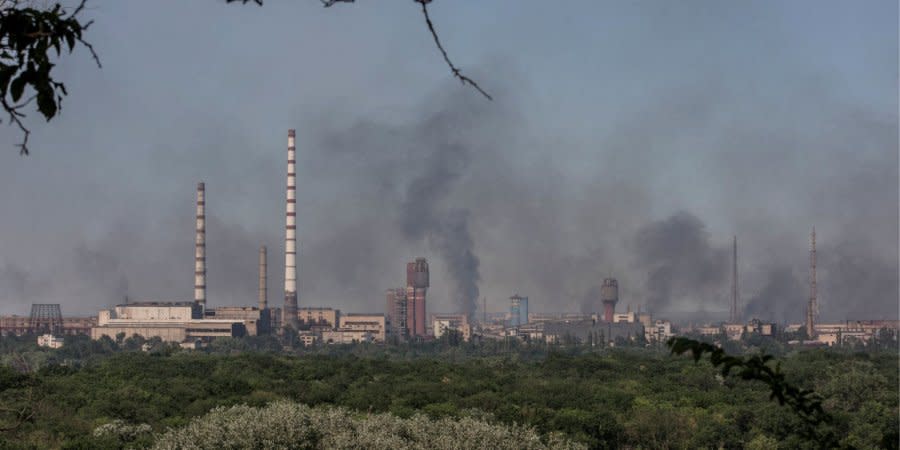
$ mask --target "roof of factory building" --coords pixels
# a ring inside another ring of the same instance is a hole
[[[189,301],[142,301],[140,302],[132,302],[121,304],[116,305],[117,307],[140,306],[147,307],[151,306],[162,307],[182,307],[193,306],[195,302]]]

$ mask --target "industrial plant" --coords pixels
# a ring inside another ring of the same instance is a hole
[[[271,334],[293,339],[305,346],[334,344],[423,342],[438,339],[513,339],[554,344],[568,343],[595,346],[633,345],[660,345],[675,334],[694,334],[720,340],[738,340],[751,336],[777,337],[792,336],[791,343],[802,345],[842,345],[852,342],[864,344],[881,335],[897,340],[900,320],[849,321],[831,324],[818,322],[815,227],[810,236],[809,267],[809,294],[803,323],[781,326],[754,318],[742,323],[738,283],[738,243],[735,235],[732,245],[730,308],[727,322],[674,324],[670,320],[653,316],[650,311],[616,311],[620,300],[620,283],[615,277],[602,278],[596,298],[591,298],[590,313],[534,313],[535,300],[517,293],[510,296],[507,310],[489,314],[484,299],[482,319],[477,321],[471,312],[429,313],[428,292],[432,282],[427,258],[417,256],[405,264],[405,284],[385,290],[384,310],[380,312],[343,312],[324,305],[309,305],[302,301],[298,281],[296,142],[295,130],[290,129],[287,138],[284,247],[284,298],[281,307],[270,307],[268,300],[268,251],[264,244],[258,248],[258,297],[256,306],[223,306],[208,298],[206,231],[207,187],[203,181],[197,184],[195,205],[193,299],[127,301],[102,310],[95,317],[63,317],[60,304],[34,304],[29,316],[0,316],[0,335],[40,335],[39,344],[51,347],[61,346],[65,335],[88,335],[93,339],[116,339],[138,335],[146,339],[156,338],[188,348],[201,348],[216,338],[252,336]],[[629,304],[642,304],[638,299],[630,299]]]

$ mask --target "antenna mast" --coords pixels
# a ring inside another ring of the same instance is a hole
[[[729,322],[732,323],[737,323],[739,319],[738,316],[738,306],[739,298],[738,281],[737,258],[737,239],[734,235],[733,244],[732,290],[731,294],[732,300]]]
[[[815,227],[813,227],[811,235],[810,264],[810,295],[807,307],[806,329],[808,338],[813,337],[815,331],[814,326],[815,319],[818,312],[817,299],[816,270],[816,238]]]

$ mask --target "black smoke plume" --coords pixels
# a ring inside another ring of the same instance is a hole
[[[685,303],[692,305],[715,302],[717,298],[721,298],[722,288],[727,276],[728,251],[724,248],[717,248],[712,244],[708,231],[701,220],[688,212],[680,211],[662,221],[651,223],[638,230],[635,240],[635,254],[637,263],[646,272],[647,306],[651,312],[667,312],[674,306]]]

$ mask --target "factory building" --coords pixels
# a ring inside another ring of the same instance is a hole
[[[877,338],[888,339],[896,342],[900,333],[900,320],[848,320],[843,322],[833,323],[815,323],[815,343],[831,346],[841,346],[853,343],[859,343],[867,345]]]
[[[575,321],[590,320],[597,317],[591,314],[575,313],[539,313],[529,312],[528,316],[529,318],[529,323],[536,323],[552,321],[566,321],[570,322]]]
[[[471,327],[468,321],[467,315],[463,314],[431,314],[431,321],[434,338],[439,338],[445,334],[448,330],[455,330],[460,332],[464,341],[469,341],[471,334]]]
[[[739,323],[735,324],[729,323],[725,323],[722,327],[724,333],[727,339],[732,340],[740,340],[745,332],[745,325]]]
[[[30,316],[10,315],[0,316],[0,336],[20,336],[37,333],[42,331],[33,327],[31,318]],[[57,333],[60,335],[89,335],[91,328],[97,324],[97,317],[61,317],[61,326]]]
[[[255,307],[229,306],[217,307],[213,309],[206,309],[204,312],[204,319],[212,319],[238,321],[244,324],[247,335],[252,336],[269,333],[269,328],[268,317],[259,309]]]
[[[636,313],[630,312],[624,313],[617,313],[613,315],[613,323],[634,323],[638,321]]]
[[[375,336],[372,332],[364,330],[331,330],[322,332],[322,342],[328,344],[344,344],[367,343],[375,342]]]
[[[334,329],[339,326],[340,311],[332,308],[320,307],[306,307],[302,308],[298,308],[297,319],[300,330],[321,331]]]
[[[657,319],[651,327],[645,327],[645,338],[648,343],[655,343],[659,344],[664,343],[670,338],[674,336],[671,322],[667,320]]]
[[[639,323],[616,323],[609,321],[586,320],[575,322],[547,322],[543,324],[543,338],[552,343],[577,342],[582,344],[599,345],[614,344],[617,340],[636,341],[644,336],[645,332],[643,325]]]
[[[112,309],[100,311],[97,325],[91,329],[91,337],[96,340],[106,336],[114,340],[118,334],[122,333],[126,336],[139,335],[147,339],[157,337],[168,342],[182,342],[207,341],[216,337],[240,337],[247,334],[247,327],[244,320],[216,319],[203,319],[203,305],[198,302],[141,302],[119,305]]]
[[[381,343],[385,342],[387,330],[385,314],[346,314],[339,317],[339,327],[334,331],[345,332],[364,332],[371,335],[371,340],[375,342]],[[323,341],[325,335],[323,331]]]
[[[528,313],[529,305],[528,297],[519,296],[517,293],[510,298],[510,310],[509,323],[511,327],[518,327],[527,324],[529,319]]]

